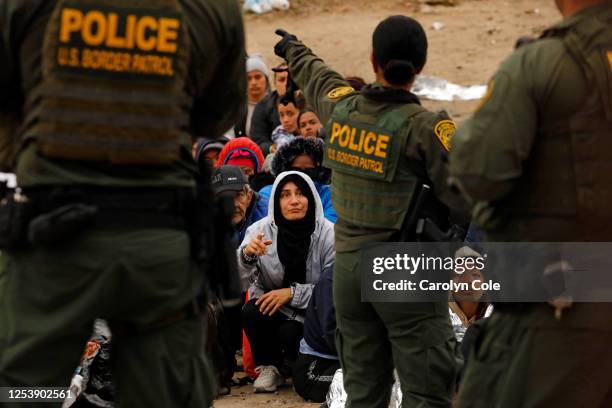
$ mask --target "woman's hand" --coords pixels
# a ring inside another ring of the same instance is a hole
[[[268,292],[261,296],[255,303],[259,308],[260,312],[264,315],[268,314],[270,317],[280,309],[280,307],[290,302],[292,297],[290,288],[282,288],[284,289],[279,289]]]
[[[244,249],[244,253],[248,256],[252,257],[253,256],[261,256],[267,254],[267,247],[272,244],[272,240],[264,240],[264,234],[260,232]]]

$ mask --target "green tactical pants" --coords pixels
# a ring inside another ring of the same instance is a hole
[[[455,354],[455,338],[451,327],[447,303],[373,303],[361,302],[361,251],[337,253],[334,272],[334,299],[337,321],[337,346],[344,376],[344,384],[347,394],[347,408],[388,408],[393,379],[393,367],[397,370],[401,385],[404,407],[450,407],[457,373]]]
[[[602,408],[612,407],[612,328],[609,304],[578,304],[564,312],[560,323],[553,318],[553,308],[546,305],[538,306],[539,310],[526,314],[515,314],[495,312],[484,325],[470,352],[464,380],[460,387],[458,408],[573,408],[577,407]],[[581,328],[579,313],[588,313],[586,326]]]
[[[204,327],[201,318],[166,319],[180,311],[193,300],[202,280],[201,274],[193,266],[189,255],[190,247],[188,235],[183,231],[164,229],[129,231],[93,230],[82,234],[70,242],[50,248],[36,248],[4,254],[6,267],[0,282],[0,386],[28,386],[67,387],[92,331],[93,320],[98,317],[108,320],[112,333],[112,373],[120,407],[210,407],[213,395],[213,378],[204,354]],[[154,325],[164,319],[169,322],[165,325]],[[40,404],[48,408],[54,404]]]

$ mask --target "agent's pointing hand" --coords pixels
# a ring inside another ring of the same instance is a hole
[[[274,51],[276,55],[286,60],[286,52],[290,42],[293,41],[297,41],[297,37],[295,35],[291,34],[286,31],[282,29],[276,29],[275,33],[283,38],[274,46]]]

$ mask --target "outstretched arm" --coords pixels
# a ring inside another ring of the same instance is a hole
[[[282,35],[283,39],[275,46],[275,52],[287,61],[291,78],[300,88],[303,92],[307,101],[318,115],[322,123],[327,123],[336,103],[344,96],[354,92],[347,81],[338,73],[325,64],[323,60],[317,56],[307,47],[295,37],[281,30],[277,30],[277,34]]]

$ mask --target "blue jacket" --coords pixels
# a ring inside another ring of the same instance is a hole
[[[253,224],[263,218],[267,216],[268,209],[267,207],[268,199],[265,200],[265,207],[262,207],[262,203],[261,195],[257,193],[253,193],[253,201],[247,211],[247,214],[245,220],[235,228],[235,233],[234,240],[236,249],[244,239],[245,234],[247,229]]]
[[[331,193],[331,189],[329,185],[316,182],[314,182],[315,187],[320,197],[323,208],[325,218],[334,223],[337,221],[337,215],[332,203]],[[264,187],[259,191],[260,199],[258,203],[258,213],[263,213],[266,217],[268,210],[268,204],[272,188],[272,184]]]
[[[316,352],[332,356],[337,355],[335,340],[336,322],[335,313],[335,309],[333,301],[333,267],[328,267],[323,270],[318,282],[315,286],[306,312],[304,326],[304,339],[309,347]]]

